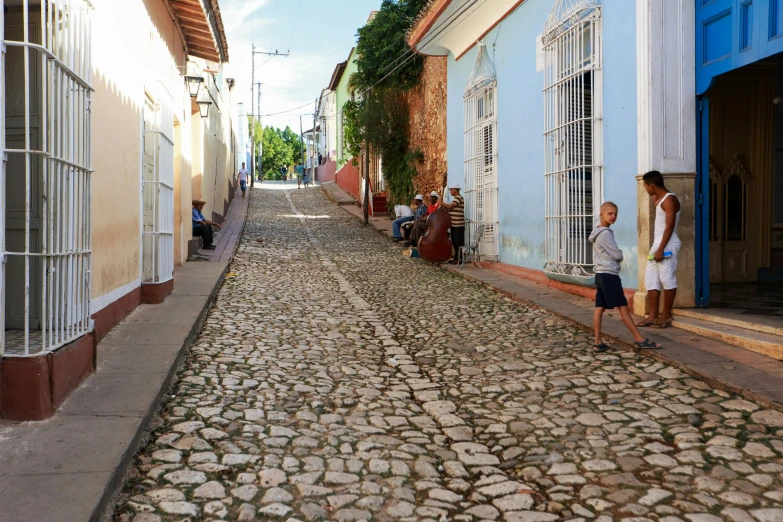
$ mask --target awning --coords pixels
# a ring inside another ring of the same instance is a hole
[[[187,53],[192,56],[219,63],[228,62],[228,47],[218,4],[218,0],[162,0],[166,5],[173,20],[178,29]]]

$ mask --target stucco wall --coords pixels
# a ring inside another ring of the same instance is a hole
[[[447,171],[447,138],[446,134],[447,106],[447,80],[448,60],[444,57],[426,57],[422,76],[419,85],[408,93],[410,121],[410,150],[421,150],[425,158],[416,165],[417,175],[414,180],[414,188],[416,192],[424,194],[435,190],[441,193],[443,173]]]
[[[544,155],[543,72],[536,72],[536,41],[554,4],[554,0],[527,0],[484,38],[490,56],[495,64],[498,82],[498,163],[500,242],[500,262],[542,271],[544,263]],[[614,227],[616,240],[626,256],[621,275],[625,288],[635,288],[637,284],[636,197],[635,175],[637,169],[635,3],[627,0],[603,0],[604,154],[605,199],[614,201],[619,207],[619,219]],[[475,62],[477,51],[475,47],[457,61],[450,54],[448,72],[448,159],[450,180],[456,177],[464,185],[464,166],[463,91]]]
[[[346,68],[335,92],[337,119],[337,166],[338,170],[353,157],[345,150],[345,145],[343,142],[343,130],[342,109],[344,104],[350,100],[350,93],[348,89],[348,85],[351,75],[357,71],[357,66],[355,60],[355,50],[350,54]]]

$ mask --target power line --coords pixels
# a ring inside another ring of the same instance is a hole
[[[274,49],[274,39],[276,20],[276,0],[275,0],[273,6],[273,24],[271,34],[271,42],[270,49]]]
[[[290,49],[296,34],[296,29],[297,29],[300,12],[302,0],[299,0],[295,20],[294,28],[291,35],[291,39],[289,43],[288,49],[290,52]]]
[[[450,26],[454,19],[458,18],[479,1],[483,4],[486,0],[473,0],[452,14],[435,28],[438,31],[432,35],[425,44],[432,41],[443,33]],[[372,89],[377,86],[396,71],[416,57],[416,53],[414,49],[410,48],[393,61],[387,68],[393,64],[404,58],[403,62],[400,63],[379,80],[358,95],[362,96]],[[307,106],[312,102],[308,102],[300,106],[290,109],[262,116],[266,117],[289,113]],[[331,93],[326,93],[318,98],[319,102]],[[341,109],[334,114],[337,116],[344,111]]]

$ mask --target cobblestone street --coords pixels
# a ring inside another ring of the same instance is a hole
[[[484,521],[624,520],[770,522],[783,521],[783,414],[712,388],[672,368],[622,349],[593,356],[590,337],[542,311],[530,309],[459,276],[400,255],[400,248],[326,199],[321,189],[267,190],[253,189],[246,228],[236,257],[204,329],[185,359],[172,393],[153,426],[148,445],[137,456],[116,509],[115,520],[141,522],[195,520]]]

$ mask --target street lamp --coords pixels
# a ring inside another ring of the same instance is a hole
[[[199,106],[199,108],[200,116],[204,119],[208,117],[209,113],[209,106],[213,103],[205,100],[201,100],[196,102]]]
[[[186,81],[187,80],[189,92],[191,98],[196,98],[198,94],[200,86],[204,81],[203,77],[199,76],[185,76]]]

